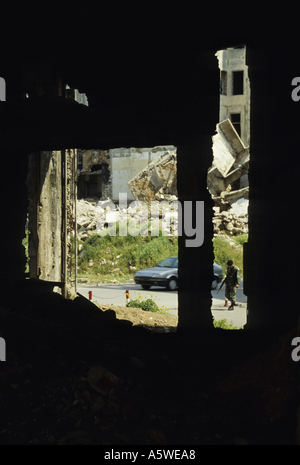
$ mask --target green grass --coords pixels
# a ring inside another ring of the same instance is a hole
[[[177,238],[170,238],[166,236],[138,236],[134,237],[130,236],[106,236],[102,237],[96,234],[85,240],[78,259],[79,273],[99,276],[103,276],[112,273],[115,268],[121,271],[116,271],[114,275],[127,276],[132,276],[136,270],[154,266],[165,258],[174,255],[178,256],[178,242]]]
[[[140,308],[141,310],[165,314],[169,314],[168,309],[163,305],[164,306],[160,306],[155,302],[153,300],[153,294],[151,294],[151,298],[143,299],[141,293],[139,293],[137,298],[130,300],[128,304],[126,304],[126,307]]]
[[[248,234],[240,234],[242,235],[234,236],[233,239],[237,244],[242,245],[246,242],[248,241]]]
[[[96,280],[117,278],[120,281],[133,277],[136,270],[142,269],[154,266],[165,258],[178,255],[178,238],[165,236],[143,236],[139,235],[135,237],[131,236],[111,236],[107,235],[102,237],[96,234],[82,242],[80,242],[82,249],[78,257],[78,277],[83,277],[88,278],[95,277]],[[232,259],[239,268],[242,276],[243,274],[243,249],[242,244],[247,240],[248,236],[244,234],[230,239],[234,242],[234,246],[230,244],[225,236],[214,237],[213,242],[215,262],[223,267],[223,273],[226,273],[228,259]]]
[[[244,234],[231,239],[234,241],[235,245],[234,246],[229,243],[225,236],[218,236],[213,238],[213,243],[215,259],[216,263],[222,266],[224,275],[226,274],[227,266],[227,260],[232,259],[234,263],[240,270],[241,275],[243,275],[243,248],[242,244],[247,241],[248,235]]]
[[[214,319],[213,322],[213,324],[215,328],[219,328],[229,330],[233,330],[242,329],[235,326],[233,325],[233,321],[228,322],[226,319],[218,320],[218,321]]]
[[[143,236],[139,235],[135,237],[130,235],[126,236],[119,236],[117,227],[117,236],[112,236],[108,235],[101,237],[97,233],[84,241],[78,241],[78,268],[77,277],[92,280],[106,282],[116,278],[119,282],[124,282],[133,277],[134,273],[138,270],[154,266],[169,256],[178,256],[178,237],[174,237],[162,236],[161,231],[159,236]],[[214,257],[215,262],[222,266],[224,275],[226,272],[228,259],[232,259],[239,268],[242,276],[243,274],[243,243],[249,239],[247,233],[242,235],[229,238],[235,243],[231,245],[225,235],[219,236],[213,238]],[[26,272],[28,269],[28,233],[27,231],[22,243],[25,248],[27,260]],[[74,268],[71,275],[74,277]],[[79,252],[79,245],[81,249]]]
[[[81,244],[81,251],[78,252],[78,278],[82,278],[104,282],[110,281],[115,277],[120,282],[124,282],[133,276],[136,270],[154,266],[165,258],[178,255],[178,237],[158,236],[111,236],[107,235],[103,237],[96,234],[83,241],[78,241],[78,248]],[[240,269],[242,275],[243,268],[243,253],[242,244],[247,241],[248,235],[244,234],[230,239],[236,242],[234,246],[229,243],[225,236],[214,237],[213,242],[215,258],[215,262],[222,266],[225,274],[227,267],[227,261],[231,258]],[[151,299],[143,300],[140,294],[137,299],[131,300],[128,306],[140,308],[147,311],[163,313],[168,313],[168,310],[163,306],[159,306]],[[234,323],[225,319],[216,321],[215,318],[213,322],[215,328],[234,330],[240,329],[232,324]],[[22,242],[28,260],[28,232],[26,230],[26,235]],[[113,270],[118,268],[120,271],[113,272]],[[89,266],[91,260],[94,265]],[[26,272],[28,270],[28,261],[27,262]],[[106,263],[101,265],[104,259]]]

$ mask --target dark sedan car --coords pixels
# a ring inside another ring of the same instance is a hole
[[[164,260],[155,267],[147,269],[142,270],[137,272],[134,277],[135,283],[141,285],[143,289],[148,290],[152,286],[159,286],[166,287],[167,290],[174,290],[177,288],[178,280],[178,257],[169,257]],[[214,276],[215,278],[212,284],[212,289],[216,288],[218,283],[222,281],[223,277],[222,271],[222,267],[215,263],[213,264]]]

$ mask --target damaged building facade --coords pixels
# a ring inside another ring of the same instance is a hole
[[[78,148],[52,151],[37,151],[29,154],[28,159],[27,191],[28,197],[28,227],[29,233],[28,240],[29,274],[30,279],[49,283],[49,287],[61,294],[66,298],[74,297],[75,291],[70,280],[72,272],[76,275],[77,255],[76,245],[77,223],[77,208],[78,162],[81,152]],[[64,90],[60,84],[57,92],[67,100],[88,106],[88,100],[86,95],[66,85]],[[26,93],[24,98],[29,99],[30,95]]]
[[[207,183],[208,189],[214,202],[214,216],[213,220],[214,228],[214,233],[225,232],[230,235],[234,235],[248,232],[248,213],[249,195],[248,174],[250,158],[249,147],[245,147],[230,120],[228,119],[217,125],[217,133],[212,137],[213,145],[213,162],[212,167],[208,170]],[[243,208],[236,207],[243,205]]]
[[[116,203],[119,199],[119,193],[126,193],[128,201],[132,201],[137,198],[129,187],[128,183],[151,163],[163,155],[165,156],[175,151],[175,147],[171,146],[158,146],[150,148],[116,148],[105,151],[101,150],[87,150],[78,152],[78,199],[89,199],[95,201],[109,198]]]
[[[45,151],[30,153],[28,160],[28,175],[27,179],[28,199],[28,224],[29,236],[28,240],[29,276],[33,280],[37,280],[52,283],[52,288],[67,298],[74,296],[71,283],[67,280],[73,270],[76,275],[76,248],[72,240],[76,233],[77,225],[77,181],[76,177],[78,156],[76,148],[59,151]]]
[[[217,57],[220,74],[219,122],[216,126],[216,132],[212,138],[213,163],[208,171],[207,186],[214,202],[214,234],[225,232],[230,235],[234,235],[248,232],[249,179],[248,174],[250,163],[250,84],[248,73],[248,67],[246,63],[246,45],[217,51],[215,55]]]
[[[248,200],[249,181],[248,176],[250,153],[250,85],[246,60],[246,45],[220,50],[215,54],[220,72],[219,122],[216,127],[216,133],[212,138],[213,163],[208,172],[207,185],[215,204],[215,215],[231,208],[233,203],[240,199]],[[110,199],[117,203],[120,193],[126,193],[128,201],[141,200],[148,202],[152,200],[165,200],[162,194],[178,196],[177,185],[177,178],[176,147],[170,146],[148,148],[116,148],[105,151],[101,150],[92,150],[78,151],[78,198],[94,201],[105,199]],[[245,231],[246,223],[242,218],[244,228],[236,226],[232,229],[227,216],[227,222],[229,229],[225,228],[229,234]],[[163,178],[157,172],[162,169],[162,162],[165,166]],[[213,221],[215,225],[220,225],[220,218]],[[167,177],[170,178],[166,186]],[[234,213],[239,210],[233,209]],[[161,157],[165,158],[163,163]]]
[[[163,235],[178,236],[178,215],[177,166],[177,156],[175,147],[168,147],[168,150],[163,152],[161,147],[145,150],[152,151],[156,154],[161,153],[125,185],[124,179],[122,185],[118,184],[114,201],[109,197],[103,200],[97,198],[81,199],[77,201],[77,216],[78,238],[84,239],[96,233],[101,234],[102,230],[117,223],[121,228],[122,223],[134,218],[140,223],[140,227],[148,227],[148,208],[151,203],[151,218],[153,222],[148,231],[152,235],[157,235],[160,227]],[[125,194],[126,206],[122,195],[122,204],[119,203],[119,194]],[[132,173],[126,171],[125,176]],[[124,170],[120,170],[121,175]]]
[[[237,47],[232,47],[220,50],[215,54],[217,58],[220,71],[220,97],[219,122],[229,119],[232,123],[245,146],[250,146],[250,98],[251,94],[250,87],[250,83],[248,73],[248,67],[246,63],[246,46],[241,46]]]
[[[78,150],[77,191],[78,199],[87,199],[98,200],[107,197],[111,197],[111,174],[110,159],[108,151],[98,150]]]

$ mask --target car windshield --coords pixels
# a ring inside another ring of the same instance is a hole
[[[170,257],[168,258],[167,258],[157,265],[159,267],[165,267],[174,268],[178,267],[178,258],[176,257]]]

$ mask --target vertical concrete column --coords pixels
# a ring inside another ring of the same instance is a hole
[[[68,246],[67,215],[68,200],[67,187],[67,178],[68,180],[67,171],[67,154],[66,150],[62,150],[61,157],[61,187],[62,191],[61,214],[61,220],[62,246],[61,269],[62,289],[62,293],[63,297],[67,298],[67,258],[68,254],[67,250]]]
[[[17,278],[21,279],[25,278],[25,269],[26,263],[25,250],[21,242],[25,236],[25,228],[27,209],[27,188],[26,188],[28,168],[28,157],[26,153],[22,154],[12,148],[9,150],[6,149],[3,153],[1,168],[4,178],[9,181],[3,182],[1,210],[1,226],[0,230],[1,240],[1,276],[6,279],[12,279]]]
[[[30,277],[50,281],[61,281],[61,207],[62,199],[61,176],[61,151],[46,151],[35,153],[30,155],[29,168],[28,190],[29,200],[29,261]]]
[[[211,167],[213,159],[212,148],[212,137],[215,131],[219,115],[219,86],[220,76],[215,51],[199,50],[199,60],[193,56],[187,47],[186,52],[187,62],[192,63],[191,68],[177,69],[182,78],[182,85],[186,85],[186,94],[182,88],[179,96],[185,100],[180,102],[185,110],[182,114],[182,119],[178,127],[177,156],[177,174],[178,196],[183,208],[183,218],[185,209],[184,201],[192,201],[194,213],[197,201],[204,201],[204,223],[203,227],[204,239],[203,244],[198,247],[186,247],[187,236],[183,223],[183,234],[179,239],[179,251],[178,330],[191,332],[195,330],[213,328],[213,320],[211,312],[212,299],[211,294],[211,285],[213,278],[213,226],[212,222],[213,212],[213,202],[207,188],[207,171]]]
[[[201,328],[213,328],[213,321],[211,311],[212,300],[211,295],[211,285],[213,278],[213,231],[212,218],[213,214],[211,197],[207,188],[207,171],[212,161],[212,143],[210,135],[204,135],[177,146],[177,159],[178,173],[177,177],[179,200],[182,206],[183,213],[183,222],[182,235],[179,239],[179,278],[178,301],[178,330],[197,330]],[[194,228],[204,228],[204,241],[200,247],[186,247],[186,240],[191,238],[186,235],[187,228],[184,222],[184,215],[189,201],[192,201]],[[195,217],[196,203],[200,201],[204,201],[204,225],[195,224]]]
[[[246,269],[245,273],[248,302],[248,321],[245,329],[269,332],[281,332],[297,325],[299,306],[297,301],[299,250],[295,231],[297,206],[299,195],[299,139],[297,126],[293,123],[299,119],[300,107],[291,97],[292,88],[291,83],[294,71],[292,49],[284,54],[284,66],[277,67],[279,53],[275,42],[271,47],[266,43],[252,48],[247,46],[247,57],[251,87],[251,150],[249,176],[249,238],[244,262]]]

